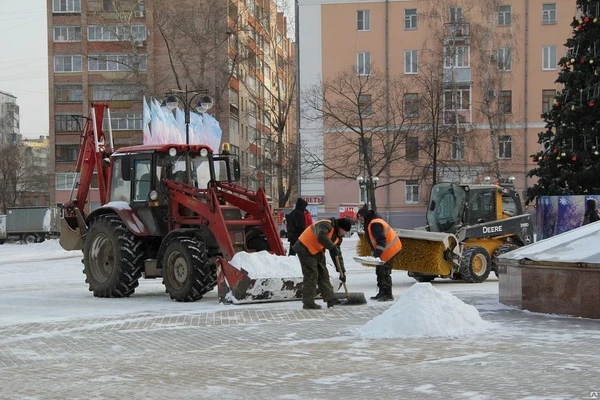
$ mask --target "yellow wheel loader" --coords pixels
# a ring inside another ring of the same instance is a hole
[[[429,282],[438,277],[458,279],[473,283],[479,283],[486,280],[492,270],[497,274],[497,259],[500,255],[533,242],[533,224],[531,215],[523,211],[519,195],[511,185],[480,184],[474,185],[461,185],[453,183],[441,183],[433,186],[426,215],[427,223],[426,228],[419,230],[396,230],[402,242],[402,250],[392,261],[393,269],[406,270],[411,277],[420,282]],[[360,256],[371,255],[369,245],[363,237],[359,243],[357,251]]]

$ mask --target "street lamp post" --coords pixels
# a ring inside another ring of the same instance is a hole
[[[171,89],[166,95],[166,99],[161,103],[161,108],[165,108],[171,111],[178,107],[179,102],[183,103],[185,122],[186,145],[190,144],[189,134],[190,114],[193,109],[199,113],[202,114],[206,113],[213,105],[213,99],[207,94],[208,90],[188,90],[187,84],[185,90],[177,89]],[[186,153],[186,167],[188,184],[192,184],[189,154],[189,147]],[[193,103],[196,98],[198,98],[197,102],[193,107]]]
[[[376,189],[379,178],[376,176],[372,176],[366,179],[362,176],[358,176],[356,179],[359,186],[361,190],[361,196],[363,193],[366,198],[366,204],[369,209],[371,206],[371,197],[374,193],[375,189]]]

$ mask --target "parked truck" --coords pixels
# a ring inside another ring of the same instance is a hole
[[[22,241],[28,244],[44,242],[47,238],[57,237],[60,231],[60,209],[56,207],[16,207],[7,209],[7,215],[0,215],[0,244],[4,244],[7,240]]]

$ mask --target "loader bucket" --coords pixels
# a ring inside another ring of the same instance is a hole
[[[63,249],[68,251],[77,250],[81,250],[83,247],[83,243],[81,233],[79,227],[73,228],[69,222],[65,218],[61,218],[61,223],[60,232],[59,243]]]
[[[403,270],[428,275],[436,275],[447,276],[451,274],[452,268],[452,259],[456,256],[460,256],[461,253],[458,239],[452,234],[415,230],[411,230],[395,229],[402,243],[402,249],[398,255],[392,259],[392,268],[398,270]],[[362,256],[370,256],[371,254],[365,254],[370,248],[366,238],[361,237],[357,249],[357,253]]]
[[[248,276],[248,272],[243,269],[238,269],[230,264],[224,257],[217,260],[217,284],[219,301],[224,303],[240,304],[262,302],[270,302],[290,300],[300,300],[302,296],[302,290],[303,276],[297,277],[283,278],[279,277],[267,278],[258,278],[254,279]]]

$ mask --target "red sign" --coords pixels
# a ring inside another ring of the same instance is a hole
[[[339,218],[347,218],[354,222],[358,221],[357,220],[356,214],[357,214],[359,207],[357,206],[339,206]]]
[[[324,204],[324,196],[312,196],[306,197],[306,196],[302,198],[307,201],[308,204]]]

